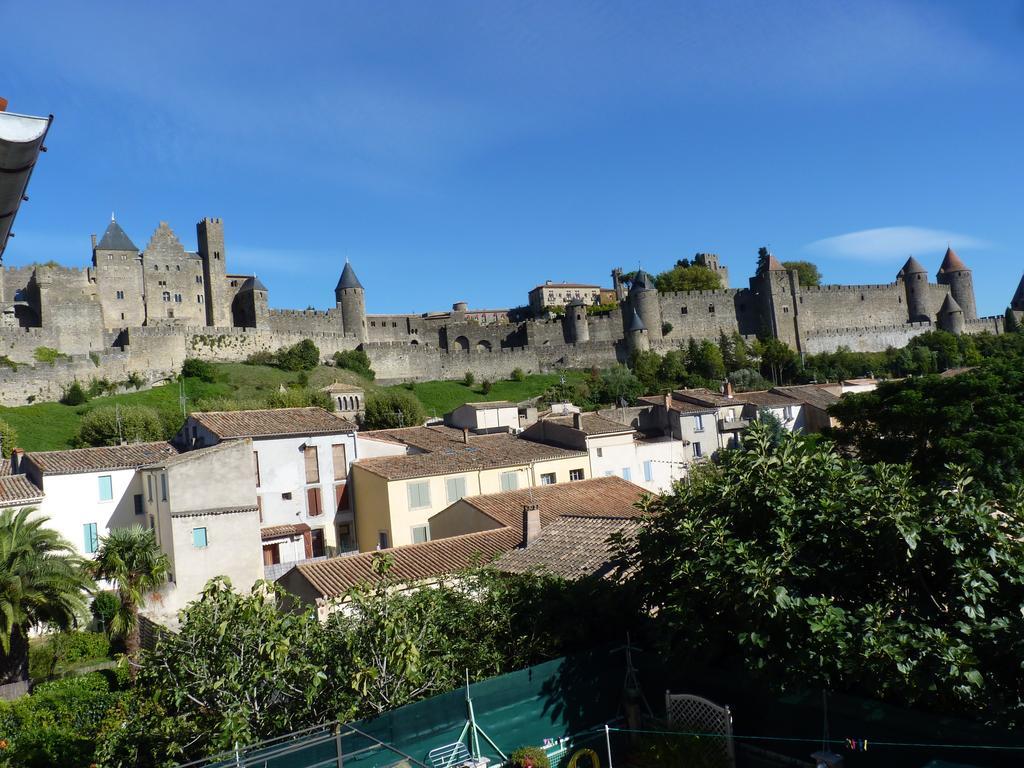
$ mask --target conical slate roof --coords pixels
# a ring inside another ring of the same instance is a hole
[[[119,251],[130,251],[138,253],[138,249],[116,221],[112,219],[96,247],[97,249]]]
[[[642,269],[640,269],[635,275],[632,282],[632,289],[637,290],[650,290],[655,288],[655,284],[651,275]]]
[[[910,256],[905,264],[898,274],[902,275],[918,273],[925,273],[928,271],[912,256]]]
[[[363,289],[363,287],[359,281],[350,263],[346,262],[345,266],[341,274],[336,290],[356,288]]]
[[[968,270],[968,268],[956,253],[949,247],[948,247],[941,265],[939,269],[939,274],[942,274],[953,271],[957,271]]]
[[[770,271],[784,271],[785,267],[781,263],[772,253],[768,253],[768,265],[767,269]]]
[[[951,294],[947,294],[939,311],[940,315],[945,315],[951,313],[958,312],[962,313],[962,309],[958,303],[953,298]]]
[[[251,276],[245,280],[240,288],[241,291],[252,290],[257,290],[266,292],[268,290],[259,278],[255,276]]]
[[[647,329],[641,318],[634,307],[632,318],[628,328],[628,332],[643,331]]]
[[[1018,286],[1011,303],[1012,308],[1018,310],[1024,310],[1024,277],[1023,275]]]

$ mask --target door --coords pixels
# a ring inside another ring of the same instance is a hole
[[[280,558],[279,545],[277,544],[263,545],[263,559],[264,565],[280,564]]]

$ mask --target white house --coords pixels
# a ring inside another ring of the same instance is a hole
[[[499,431],[516,431],[520,425],[518,405],[507,401],[495,401],[493,402],[477,402],[462,404],[444,417],[446,425],[456,428],[468,429],[477,433],[483,433]]]
[[[39,514],[49,517],[49,525],[69,540],[84,557],[93,558],[100,541],[113,528],[147,524],[141,478],[138,471],[140,467],[177,455],[175,447],[166,442],[150,442],[115,446],[41,452],[29,452],[19,457],[15,471],[20,472],[41,491],[43,498],[38,504]]]
[[[254,484],[262,528],[264,565],[271,565],[333,554],[353,548],[354,540],[352,498],[348,491],[349,468],[352,461],[360,456],[355,424],[316,407],[221,412],[192,413],[175,441],[190,450],[230,440],[251,439]]]

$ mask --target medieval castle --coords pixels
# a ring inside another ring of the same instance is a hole
[[[604,315],[590,315],[581,301],[570,302],[563,317],[544,316],[482,325],[462,301],[439,313],[380,315],[366,313],[364,290],[351,264],[345,264],[335,289],[335,307],[326,311],[270,309],[267,288],[256,276],[229,273],[222,220],[208,217],[197,224],[197,252],[188,252],[165,222],[159,225],[142,251],[114,219],[98,241],[93,236],[92,265],[82,271],[50,264],[0,270],[0,341],[9,360],[30,363],[37,347],[51,347],[69,356],[58,370],[0,369],[4,405],[58,397],[68,377],[83,379],[137,372],[152,381],[175,371],[186,356],[232,361],[311,337],[327,357],[340,350],[363,348],[382,381],[460,378],[469,370],[482,378],[506,377],[517,367],[527,372],[609,365],[627,360],[635,349],[667,350],[694,338],[718,340],[720,333],[776,337],[803,354],[832,351],[842,346],[865,351],[905,345],[913,336],[936,327],[955,333],[1002,332],[1004,316],[978,318],[970,268],[949,249],[932,284],[919,261],[911,257],[890,284],[801,286],[794,271],[785,269],[773,255],[747,287],[659,294],[649,274],[638,272],[627,291],[613,272],[620,305]],[[714,255],[701,254],[699,261],[724,277],[727,273]],[[1011,302],[1011,310],[1024,315],[1024,279]]]

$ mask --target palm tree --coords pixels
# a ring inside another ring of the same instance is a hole
[[[31,626],[45,622],[64,630],[74,625],[87,608],[86,593],[95,587],[84,562],[71,546],[57,531],[46,527],[47,518],[34,516],[30,519],[35,508],[27,507],[17,510],[10,508],[0,511],[0,684],[28,680],[28,631]]]
[[[120,603],[119,608],[111,620],[110,628],[113,633],[124,638],[127,655],[131,661],[136,658],[140,645],[139,625],[138,616],[148,594],[157,590],[165,584],[170,568],[168,558],[162,553],[152,530],[146,530],[139,526],[113,529],[106,537],[102,538],[93,566],[93,572],[96,578],[110,581],[115,584]],[[135,669],[132,665],[129,672],[134,679]]]

